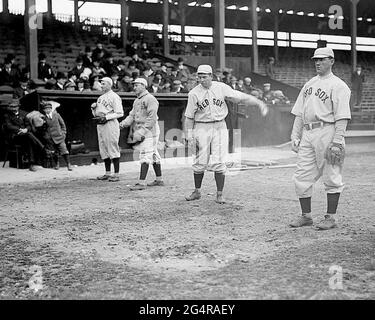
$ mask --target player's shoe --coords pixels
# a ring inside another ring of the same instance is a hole
[[[147,186],[164,186],[164,182],[161,180],[154,180],[153,182],[147,183]]]
[[[110,176],[105,174],[105,175],[97,177],[97,180],[107,180],[111,177]]]
[[[309,226],[313,225],[313,219],[311,217],[307,217],[303,215],[299,217],[294,221],[289,224],[290,227],[299,228],[297,227]]]
[[[130,187],[130,190],[134,191],[138,190],[142,190],[146,189],[146,185],[141,184],[137,183],[135,185]]]
[[[186,200],[189,201],[197,200],[201,198],[201,194],[200,192],[195,190],[196,191],[193,191],[191,195],[185,197]]]
[[[116,182],[120,181],[120,178],[117,176],[112,176],[108,178],[108,181],[111,182]]]
[[[220,203],[218,204],[222,204],[226,203],[226,202],[222,194],[219,195],[218,194],[215,200],[215,202]]]
[[[325,215],[325,218],[319,222],[316,226],[317,229],[322,230],[327,230],[338,227],[337,226],[337,225],[334,218],[329,215]]]
[[[59,162],[60,161],[57,161],[54,167],[55,170],[59,170],[60,167]]]

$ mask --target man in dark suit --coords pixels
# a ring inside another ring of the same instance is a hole
[[[365,82],[365,78],[364,74],[360,65],[357,65],[356,71],[352,74],[351,82],[352,82],[353,99],[352,104],[355,106],[359,107],[361,104],[362,100],[363,82]]]
[[[67,149],[65,141],[67,129],[65,123],[60,114],[56,111],[52,111],[52,105],[49,101],[42,104],[42,109],[46,116],[45,120],[46,122],[46,128],[44,138],[48,145],[49,149],[56,151],[54,158],[55,164],[55,170],[59,170],[59,154],[61,154],[65,161],[69,171],[73,171],[72,170],[69,157],[69,152]]]
[[[23,150],[29,155],[30,164],[29,171],[36,171],[35,165],[37,155],[42,153],[42,151],[45,151],[45,147],[39,139],[33,134],[30,122],[26,116],[27,112],[19,109],[20,104],[18,99],[13,99],[8,108],[9,112],[4,115],[4,122],[3,126],[4,132],[6,138],[10,143],[17,144],[21,145]]]
[[[40,53],[39,55],[38,72],[38,78],[43,80],[46,82],[48,81],[46,80],[53,78],[53,74],[52,69],[50,65],[46,63],[46,56],[44,53]]]
[[[70,72],[76,75],[77,79],[79,79],[85,68],[83,64],[83,60],[82,57],[78,56],[76,60],[76,64]]]
[[[12,67],[12,63],[10,59],[5,59],[3,68],[2,69],[0,73],[0,85],[5,85],[13,87],[16,86],[19,80],[19,75],[20,77],[19,70],[17,69]]]

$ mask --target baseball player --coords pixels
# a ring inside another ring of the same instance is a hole
[[[317,229],[324,230],[336,227],[334,216],[336,212],[340,195],[344,188],[342,177],[342,168],[345,152],[345,143],[344,139],[347,123],[351,119],[350,106],[350,89],[343,81],[332,73],[332,67],[335,61],[333,49],[326,47],[316,49],[312,58],[315,64],[317,75],[307,82],[302,89],[291,112],[295,117],[291,136],[292,142],[292,150],[298,153],[297,168],[293,178],[297,195],[299,199],[302,212],[302,216],[290,223],[291,227],[309,226],[313,224],[311,213],[311,200],[313,185],[322,176],[327,196],[327,212],[323,220],[317,224]]]
[[[225,99],[239,103],[243,103],[247,105],[257,105],[260,109],[263,116],[267,115],[268,109],[265,103],[252,96],[233,89],[228,85],[222,82],[213,81],[212,69],[210,65],[200,65],[197,71],[198,79],[200,83],[189,92],[187,105],[185,113],[185,135],[189,144],[193,149],[193,168],[195,188],[191,195],[187,196],[185,200],[190,201],[200,199],[201,195],[200,190],[204,173],[208,166],[211,153],[211,167],[214,173],[217,189],[216,203],[225,203],[223,196],[223,192],[226,169],[226,158],[228,151],[228,133],[225,118],[228,113],[228,109]]]
[[[97,128],[99,148],[100,154],[105,164],[105,174],[96,178],[99,180],[107,180],[113,182],[119,181],[120,152],[119,143],[118,145],[120,135],[119,124],[117,119],[123,116],[123,108],[120,96],[111,89],[113,84],[112,79],[108,77],[104,77],[101,81],[102,90],[104,93],[97,100],[97,102],[92,104],[91,107],[94,118],[97,122]],[[114,167],[114,175],[111,176],[111,159]]]
[[[147,91],[147,80],[143,78],[138,78],[134,80],[134,91],[137,97],[133,103],[133,107],[129,114],[120,124],[120,129],[131,126],[132,138],[131,142],[135,143],[134,149],[140,151],[140,161],[141,165],[139,181],[133,186],[129,188],[132,190],[142,190],[146,188],[146,179],[150,163],[152,164],[156,175],[156,180],[148,184],[148,186],[164,186],[161,169],[161,158],[157,149],[157,145],[159,140],[160,130],[158,122],[158,115],[157,115],[159,104],[156,98]]]

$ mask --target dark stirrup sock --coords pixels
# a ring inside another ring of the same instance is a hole
[[[204,172],[200,173],[194,172],[194,179],[195,189],[200,189],[201,187],[204,174]]]
[[[120,158],[116,158],[112,159],[112,160],[114,168],[114,172],[117,173],[119,173],[120,165]]]
[[[155,172],[156,177],[161,177],[162,175],[161,168],[161,164],[159,163],[153,163],[153,167]]]
[[[301,209],[303,214],[310,213],[311,213],[311,197],[306,197],[308,198],[299,198]]]
[[[327,193],[327,214],[335,214],[337,210],[338,203],[339,201],[340,193]]]
[[[143,180],[145,180],[148,172],[149,166],[149,164],[147,163],[141,163],[140,178],[138,179]]]
[[[110,172],[111,170],[111,159],[109,158],[105,158],[107,159],[104,159],[105,168],[106,172]]]
[[[217,189],[218,193],[219,192],[223,191],[225,179],[225,174],[221,172],[215,172],[215,175],[214,173]]]

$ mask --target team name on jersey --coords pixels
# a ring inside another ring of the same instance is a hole
[[[201,102],[197,102],[196,104],[198,109],[201,110],[205,109],[209,104],[209,100],[207,99],[206,99]],[[222,106],[224,103],[225,102],[219,99],[213,98],[212,104],[215,106],[222,107]]]
[[[101,104],[106,108],[110,108],[110,102],[100,98],[98,100],[99,105],[100,104]]]
[[[329,97],[329,95],[327,95],[325,91],[320,88],[316,89],[314,93],[324,104]],[[313,89],[311,86],[304,91],[304,97],[311,96],[309,95],[313,94]]]

